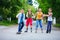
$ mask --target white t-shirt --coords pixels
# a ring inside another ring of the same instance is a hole
[[[52,21],[52,16],[48,16],[48,21]],[[51,12],[51,14],[52,14],[52,13]]]
[[[18,25],[20,22],[22,13],[18,13],[16,17],[18,18]],[[25,13],[23,17],[23,23],[25,20]]]

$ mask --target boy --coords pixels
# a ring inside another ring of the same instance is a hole
[[[19,25],[17,34],[21,34],[22,28],[24,27],[24,23],[25,17],[24,11],[25,10],[21,9],[19,14],[17,14],[16,18],[18,18],[18,25]]]

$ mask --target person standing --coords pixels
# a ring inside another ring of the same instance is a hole
[[[17,34],[21,34],[22,28],[24,27],[24,23],[25,17],[24,10],[22,9],[21,8],[20,13],[17,14],[16,18],[18,18],[18,23],[19,27],[18,25],[18,30]]]
[[[28,9],[28,11],[26,17],[27,17],[26,24],[26,31],[24,32],[28,32],[28,27],[30,23],[30,28],[32,33],[32,17],[33,13],[32,13],[31,9]]]
[[[52,9],[50,7],[48,10],[48,16],[47,14],[48,19],[46,20],[48,21],[47,24],[47,28],[46,33],[51,33],[51,29],[52,23]]]
[[[42,33],[43,31],[42,24],[43,14],[41,8],[39,8],[37,14],[35,15],[36,17],[36,27],[35,31],[36,29],[35,33],[37,33],[38,23],[40,25],[41,31]]]

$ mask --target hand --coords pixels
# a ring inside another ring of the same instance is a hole
[[[43,13],[43,17],[48,16],[50,15],[44,14]]]

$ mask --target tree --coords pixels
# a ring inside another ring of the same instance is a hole
[[[60,23],[60,13],[59,15],[60,11],[60,0],[36,0],[38,1],[40,5],[39,4],[39,8],[42,8],[43,12],[46,13],[48,12],[48,8],[51,7],[53,10],[53,16],[57,18],[57,23]]]
[[[26,14],[28,8],[31,8],[33,12],[35,11],[34,7],[28,4],[27,0],[0,0],[0,16],[1,14],[3,18],[6,19],[8,18],[6,17],[11,17],[13,21],[14,20],[16,19],[16,15],[19,11],[19,10],[23,8],[25,11]]]

